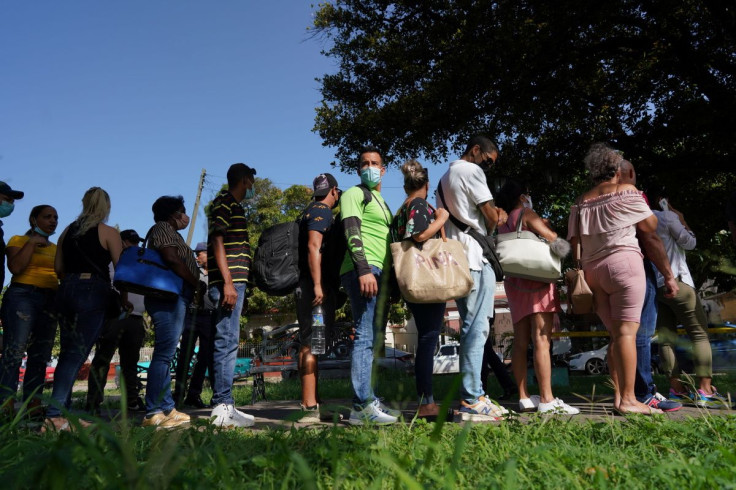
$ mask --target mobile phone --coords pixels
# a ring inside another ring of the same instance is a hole
[[[661,198],[658,203],[663,211],[668,211],[669,209],[668,203],[666,198]]]

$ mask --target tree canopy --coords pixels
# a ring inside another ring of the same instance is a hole
[[[540,195],[534,199],[564,229],[564,216],[575,195],[586,187],[581,159],[591,142],[608,141],[635,164],[642,186],[655,181],[669,189],[686,215],[699,217],[692,227],[709,237],[725,226],[722,207],[729,189],[736,188],[733,163],[736,140],[736,7],[732,1],[684,0],[680,2],[613,0],[607,2],[522,0],[339,0],[320,4],[313,25],[325,43],[324,54],[337,61],[338,71],[321,77],[322,104],[318,107],[315,128],[327,146],[336,147],[336,165],[346,168],[353,164],[358,148],[370,142],[383,150],[388,164],[395,164],[414,156],[439,164],[460,153],[470,135],[485,132],[498,142],[502,156],[489,177],[490,186],[499,175],[523,177]]]

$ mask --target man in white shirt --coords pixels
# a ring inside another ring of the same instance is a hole
[[[662,241],[679,288],[678,294],[671,298],[665,297],[664,276],[657,270],[657,294],[658,308],[657,329],[660,341],[661,366],[663,371],[670,379],[670,399],[683,403],[690,403],[694,399],[697,406],[712,408],[727,408],[726,399],[711,385],[712,371],[712,353],[707,331],[707,319],[698,295],[694,287],[694,282],[686,262],[685,250],[694,250],[697,238],[687,224],[682,213],[673,208],[662,189],[652,188],[647,193],[654,213],[658,219],[657,232]],[[680,324],[684,327],[692,343],[694,369],[699,382],[697,393],[689,393],[680,379],[680,369],[674,351],[674,345],[677,341],[676,327]]]
[[[440,179],[441,195],[438,191],[438,206],[447,209],[453,217],[445,223],[447,237],[459,240],[465,245],[474,286],[469,295],[456,301],[462,322],[461,330],[460,369],[462,374],[461,405],[460,411],[464,419],[494,419],[508,412],[491,400],[484,393],[481,381],[481,374],[484,346],[489,333],[489,318],[493,317],[494,297],[496,278],[492,267],[483,255],[483,249],[475,239],[465,231],[468,226],[483,235],[491,235],[498,224],[503,224],[507,218],[506,213],[493,205],[493,197],[487,184],[484,171],[498,159],[498,148],[487,136],[478,135],[471,138],[461,158],[451,163],[448,170]],[[455,219],[466,226],[459,227],[454,224]]]

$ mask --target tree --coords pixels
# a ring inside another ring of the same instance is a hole
[[[586,187],[581,160],[588,146],[595,141],[609,141],[636,165],[642,184],[657,180],[668,189],[677,189],[678,207],[694,220],[693,228],[705,241],[726,226],[721,206],[730,189],[736,188],[736,177],[732,171],[736,142],[736,11],[732,2],[693,0],[679,2],[614,0],[608,2],[521,0],[340,0],[320,5],[313,24],[326,43],[324,54],[338,61],[339,71],[320,79],[322,98],[314,128],[329,146],[337,147],[335,164],[347,169],[358,148],[369,142],[382,149],[390,166],[412,156],[434,163],[445,162],[451,154],[459,154],[470,135],[485,131],[498,141],[502,159],[489,176],[492,187],[504,175],[524,177],[538,193],[534,200],[559,229],[564,229],[570,202]]]

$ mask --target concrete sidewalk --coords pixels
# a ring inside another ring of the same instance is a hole
[[[300,412],[298,401],[262,401],[252,405],[241,405],[236,408],[255,417],[255,430],[330,427],[335,421],[312,423],[303,423],[298,420]],[[625,422],[628,418],[612,413],[612,397],[605,396],[593,401],[576,399],[567,396],[566,402],[580,409],[581,413],[577,415],[545,415],[534,413],[517,414],[519,421],[525,423],[542,418],[552,417],[566,420],[583,421],[591,420],[598,421],[612,420]],[[687,405],[679,411],[667,413],[661,416],[674,420],[685,420],[709,415],[720,416],[736,416],[736,411],[725,409],[701,409]],[[337,426],[350,427],[348,421],[351,405],[350,400],[327,400],[321,407],[337,412],[343,417],[337,422]],[[211,410],[185,407],[180,410],[190,415],[193,421],[205,421],[209,419]],[[393,408],[400,409],[404,417],[404,423],[411,423],[417,408],[416,402],[402,405],[390,404]],[[118,409],[107,412],[103,406],[102,418],[109,420],[119,415]],[[139,424],[145,414],[139,413],[129,413],[129,417]],[[107,406],[115,406],[118,402],[117,397],[107,397]],[[502,404],[508,409],[515,411],[519,408],[516,402]],[[459,416],[450,416],[446,421],[464,423]],[[503,421],[471,422],[472,423],[503,423]],[[454,403],[452,408],[457,409],[457,403]]]

